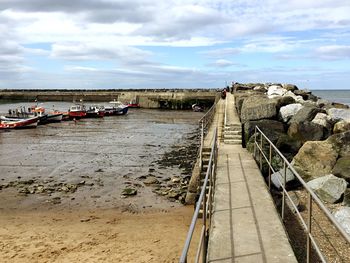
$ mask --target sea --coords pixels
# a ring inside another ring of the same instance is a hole
[[[346,104],[350,106],[350,90],[311,90],[312,94],[313,94],[323,99],[327,100],[331,102],[336,102]]]

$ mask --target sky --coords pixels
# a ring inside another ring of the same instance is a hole
[[[303,89],[350,89],[350,0],[169,0],[0,0],[0,89],[110,89],[127,88],[222,88],[233,81],[242,83],[253,82],[292,83]]]

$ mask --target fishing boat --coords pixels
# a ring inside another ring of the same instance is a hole
[[[138,102],[138,97],[132,100],[127,104],[129,108],[140,108],[140,104]]]
[[[99,118],[104,117],[105,113],[105,110],[103,106],[95,105],[93,105],[89,107],[86,112],[86,117],[94,118],[98,117]]]
[[[39,124],[45,124],[54,122],[58,122],[62,121],[63,115],[62,113],[57,113],[51,112],[49,113],[45,113],[45,108],[40,106],[35,105],[30,108],[29,107],[30,111],[28,114],[30,116],[38,116],[39,118]]]
[[[39,117],[21,118],[23,119],[14,118],[10,118],[3,116],[1,116],[0,119],[0,129],[8,129],[29,128],[33,128],[37,127],[39,121]]]
[[[72,105],[68,111],[69,118],[74,119],[74,118],[77,119],[83,118],[87,115],[85,106],[81,104],[74,104],[76,105]]]
[[[128,111],[128,105],[126,105],[119,101],[114,100],[109,102],[110,105],[104,107],[105,111],[105,115],[107,116],[116,115],[125,115]]]

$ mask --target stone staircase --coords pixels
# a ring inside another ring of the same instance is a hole
[[[224,128],[224,135],[223,133],[224,140],[223,140],[225,144],[232,144],[241,145],[242,143],[242,130],[241,125],[240,123],[236,123],[234,124],[226,124],[226,126]]]

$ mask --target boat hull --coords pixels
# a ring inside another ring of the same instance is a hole
[[[33,128],[37,127],[39,120],[39,118],[37,117],[30,118],[24,119],[15,119],[11,118],[1,117],[0,128],[1,129],[12,129],[29,128]]]

